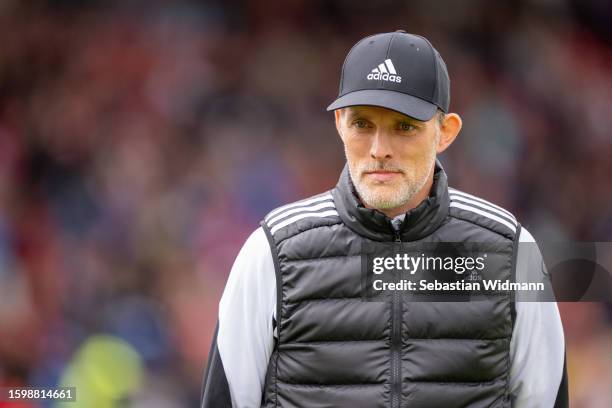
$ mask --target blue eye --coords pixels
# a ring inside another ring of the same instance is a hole
[[[356,120],[354,123],[355,127],[360,128],[366,128],[367,126],[367,124],[365,120]]]
[[[411,131],[415,129],[417,129],[413,125],[407,122],[401,122],[400,125],[400,129],[403,131]]]

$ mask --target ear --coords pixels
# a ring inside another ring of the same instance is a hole
[[[437,149],[437,153],[439,154],[445,151],[453,142],[458,135],[461,129],[462,125],[462,121],[459,115],[455,113],[446,114],[440,126],[440,138]]]
[[[344,142],[344,136],[342,132],[342,109],[344,108],[339,108],[341,109],[337,109],[334,111],[335,119],[335,123],[337,131],[339,135],[343,142]]]

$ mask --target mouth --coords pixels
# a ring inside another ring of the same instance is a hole
[[[400,171],[384,170],[375,170],[373,171],[367,171],[363,173],[368,178],[377,182],[385,182],[390,181],[400,176],[401,172]]]

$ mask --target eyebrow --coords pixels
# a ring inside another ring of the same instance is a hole
[[[367,116],[362,112],[351,110],[350,111],[346,111],[346,116],[348,120],[350,120],[355,118],[360,117],[366,118]]]
[[[408,122],[412,124],[421,124],[425,123],[414,118],[404,115],[398,113],[397,116],[394,116],[394,120],[397,122]],[[352,120],[358,118],[369,119],[369,115],[365,113],[360,111],[351,110],[347,112],[347,120]]]

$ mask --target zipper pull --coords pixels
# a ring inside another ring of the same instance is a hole
[[[395,242],[402,242],[400,233],[401,227],[403,220],[396,218],[392,220],[391,221],[391,225],[394,231]]]

